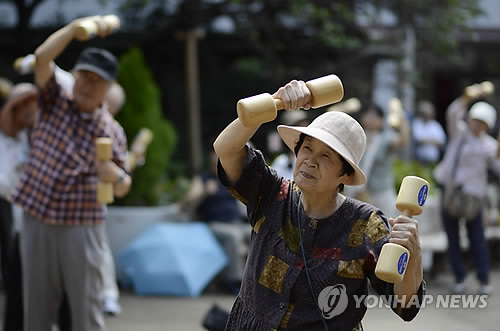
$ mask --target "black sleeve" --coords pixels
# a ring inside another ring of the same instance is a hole
[[[232,186],[219,160],[217,167],[217,175],[219,180],[233,196],[239,200],[247,206],[248,218],[251,225],[254,226],[255,222],[255,212],[259,207],[261,202],[266,201],[281,188],[281,177],[271,168],[267,165],[261,152],[252,148],[248,143],[246,146],[246,155],[243,163],[243,167],[241,175],[238,181]]]

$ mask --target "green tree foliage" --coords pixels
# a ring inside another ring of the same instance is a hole
[[[429,194],[434,195],[438,190],[438,186],[432,174],[435,165],[429,166],[425,166],[417,161],[407,161],[398,159],[394,161],[393,168],[393,172],[395,180],[395,188],[396,192],[400,192],[399,191],[403,178],[409,175],[409,174],[423,178],[429,182],[430,187]]]
[[[147,151],[145,165],[135,170],[132,177],[133,181],[131,189],[128,195],[116,203],[131,205],[154,205],[158,203],[163,192],[167,168],[176,144],[176,131],[171,122],[165,119],[162,114],[161,97],[159,89],[153,80],[151,71],[145,62],[142,52],[136,48],[132,48],[120,58],[120,69],[118,80],[126,92],[126,102],[117,117],[126,132],[129,145],[141,128],[145,127],[152,130],[154,137]]]
[[[416,30],[419,56],[426,63],[446,56],[450,59],[459,59],[457,31],[466,29],[466,23],[472,18],[481,14],[480,0],[334,0],[274,0],[270,1],[248,0],[215,1],[211,0],[168,1],[160,0],[122,0],[121,13],[136,29],[147,28],[169,30],[173,31],[198,27],[204,28],[209,33],[221,34],[214,27],[214,22],[219,18],[223,17],[232,21],[232,30],[224,32],[243,39],[255,51],[245,55],[246,61],[258,60],[260,67],[258,72],[262,75],[269,71],[273,71],[273,77],[261,77],[267,79],[275,77],[281,81],[287,75],[302,77],[308,73],[313,77],[311,62],[317,67],[332,69],[332,63],[344,65],[341,61],[359,56],[372,43],[379,46],[380,40],[371,40],[371,28],[382,27],[381,31],[389,32],[385,44],[397,49],[402,43],[404,28],[410,25]],[[386,11],[394,15],[396,23],[392,26],[381,26],[380,11]],[[372,24],[365,26],[359,25],[358,15],[368,15]]]
[[[425,56],[430,59],[434,56],[453,56],[456,60],[458,45],[458,39],[456,33],[461,30],[467,30],[466,25],[470,19],[478,16],[484,14],[480,8],[480,0],[442,0],[438,1],[430,0],[421,0],[417,1],[409,0],[382,0],[374,2],[373,0],[361,0],[361,2],[370,3],[374,4],[379,9],[384,8],[390,10],[398,19],[397,25],[403,27],[407,25],[413,26],[417,32],[417,38],[420,56]]]

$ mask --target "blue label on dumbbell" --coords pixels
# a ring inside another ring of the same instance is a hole
[[[398,272],[399,274],[403,274],[406,268],[408,261],[408,254],[409,253],[405,252],[400,256],[398,263]]]
[[[419,192],[418,197],[418,202],[419,206],[423,206],[426,200],[428,192],[428,185],[423,185]]]

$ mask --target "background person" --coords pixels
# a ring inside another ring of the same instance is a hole
[[[455,283],[450,290],[454,293],[460,294],[465,292],[466,288],[465,278],[466,274],[464,259],[460,245],[459,229],[461,216],[450,215],[447,191],[453,186],[458,186],[470,199],[478,200],[477,212],[472,217],[466,217],[466,227],[472,256],[475,266],[479,283],[479,294],[489,294],[493,291],[489,281],[489,254],[484,232],[482,206],[480,205],[487,192],[488,168],[498,175],[500,168],[500,152],[498,141],[489,135],[487,131],[494,128],[496,121],[496,109],[488,103],[480,101],[472,105],[467,115],[468,100],[463,96],[456,99],[449,105],[446,114],[449,142],[442,160],[435,169],[433,173],[436,180],[443,189],[442,210],[441,214],[443,226],[447,235],[448,243],[448,255],[455,279]]]
[[[363,158],[360,162],[360,167],[367,176],[367,180],[366,184],[355,187],[349,187],[348,195],[359,198],[363,201],[368,202],[381,209],[387,215],[395,215],[399,212],[395,209],[396,191],[393,170],[393,164],[396,156],[408,143],[410,139],[410,131],[405,112],[399,112],[394,116],[398,116],[399,127],[395,128],[389,126],[383,110],[379,106],[372,104],[359,115],[361,124],[366,133],[367,139],[366,149]]]
[[[418,110],[418,117],[415,118],[412,123],[412,134],[416,145],[415,154],[416,160],[425,165],[434,165],[440,160],[441,152],[444,148],[446,143],[446,135],[440,123],[435,120],[435,110],[433,104],[427,100],[419,101]]]

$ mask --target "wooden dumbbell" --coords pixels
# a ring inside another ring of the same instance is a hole
[[[347,100],[331,106],[326,110],[329,111],[338,111],[350,114],[350,113],[354,113],[360,110],[361,108],[361,103],[359,99],[354,97],[347,99]]]
[[[243,125],[248,127],[274,120],[277,116],[277,111],[285,108],[282,100],[273,98],[269,93],[265,93],[239,100],[237,104],[237,110],[238,116]],[[311,93],[311,104],[312,108],[317,108],[340,101],[343,98],[344,92],[342,84],[340,80],[337,76],[333,74],[305,82]]]
[[[29,54],[25,56],[17,58],[14,62],[13,66],[14,66],[15,71],[21,74],[28,74],[32,72],[35,64],[36,58],[34,54]]]
[[[131,149],[128,155],[128,166],[130,170],[135,169],[138,164],[138,161],[143,158],[148,146],[151,142],[153,138],[153,134],[151,130],[147,128],[142,128],[137,135],[134,141],[131,146]]]
[[[388,107],[388,113],[387,120],[390,127],[394,129],[399,129],[399,128],[401,124],[401,116],[403,116],[403,110],[401,102],[398,98],[392,98],[389,100]]]
[[[86,19],[81,21],[78,26],[76,30],[76,39],[83,41],[94,37],[98,32],[98,26],[96,22],[92,19]],[[110,27],[113,32],[120,28],[120,19],[115,15],[107,15],[102,17],[102,20]]]
[[[108,161],[112,159],[112,140],[107,137],[101,137],[96,139],[96,155],[98,161]],[[114,200],[113,183],[101,182],[99,181],[97,185],[97,200],[102,203],[108,204],[113,202]]]
[[[400,245],[392,243],[386,243],[382,248],[376,267],[375,273],[378,278],[387,282],[394,283],[400,282],[404,277],[407,264],[410,258],[410,254],[407,248]],[[415,215],[421,214],[429,191],[429,183],[425,180],[419,177],[413,176],[408,176],[403,179],[396,202],[397,209],[402,212],[402,215],[412,218]]]
[[[13,86],[12,82],[6,79],[7,78],[0,77],[0,98],[6,100],[7,100],[8,97],[11,90]]]
[[[485,81],[479,84],[475,84],[468,86],[464,89],[464,94],[467,98],[472,99],[476,99],[480,97],[487,96],[493,93],[495,89],[493,84],[489,81]]]

